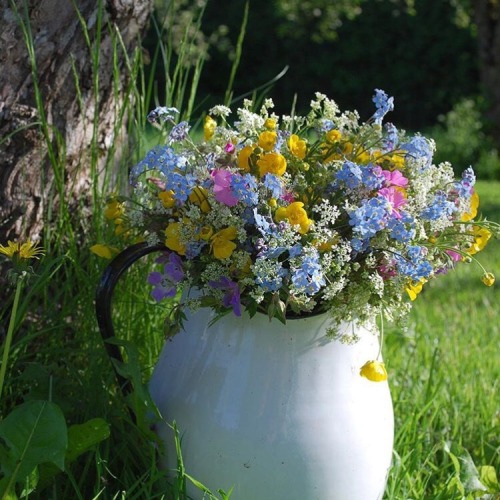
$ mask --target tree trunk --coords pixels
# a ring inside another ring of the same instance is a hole
[[[491,128],[491,134],[497,145],[500,146],[500,2],[497,0],[474,0],[474,19],[477,26],[477,31],[479,55],[480,76],[483,93],[487,100],[488,109],[486,116],[488,124]]]
[[[116,138],[120,131],[118,113],[125,97],[124,90],[131,76],[124,65],[125,52],[113,45],[121,37],[127,55],[135,49],[152,10],[152,0],[29,0],[0,0],[1,31],[0,39],[0,243],[5,244],[6,240],[39,236],[48,212],[53,212],[52,202],[79,203],[91,192],[90,171],[101,172],[109,153],[116,154]],[[33,50],[31,59],[29,51],[31,39]],[[113,59],[117,53],[120,60]]]

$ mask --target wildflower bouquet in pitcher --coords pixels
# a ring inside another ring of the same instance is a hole
[[[151,122],[167,129],[166,143],[151,150],[130,172],[134,199],[118,198],[111,199],[105,214],[115,221],[118,232],[131,231],[151,244],[164,243],[167,250],[160,260],[161,268],[148,276],[154,298],[158,301],[190,288],[199,289],[199,298],[187,305],[211,307],[219,314],[231,312],[239,316],[246,310],[251,316],[260,311],[277,320],[328,311],[334,321],[369,321],[381,313],[392,319],[405,315],[426,282],[454,268],[460,262],[476,262],[482,271],[483,282],[491,287],[495,276],[483,269],[474,256],[498,229],[498,224],[477,218],[478,202],[473,169],[468,167],[457,181],[449,163],[433,164],[434,142],[421,135],[408,135],[390,123],[383,124],[384,116],[393,109],[393,98],[376,89],[374,97],[375,113],[364,123],[356,112],[341,112],[335,102],[318,92],[305,116],[276,116],[271,100],[266,100],[259,112],[253,112],[251,101],[244,101],[231,126],[231,110],[224,106],[213,107],[205,118],[203,139],[197,141],[191,136],[188,122],[176,122],[177,109],[159,107],[148,116]]]

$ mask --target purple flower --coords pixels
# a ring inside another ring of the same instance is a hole
[[[182,266],[182,260],[177,254],[172,252],[161,257],[156,261],[162,263],[166,261],[164,266],[163,273],[157,272],[150,273],[148,277],[148,283],[155,286],[151,292],[152,297],[159,302],[165,298],[175,296],[177,292],[177,285],[184,277],[184,272]]]
[[[209,285],[214,288],[224,290],[223,305],[226,307],[232,307],[234,314],[239,317],[241,314],[240,291],[237,283],[224,276],[217,281],[209,281]]]

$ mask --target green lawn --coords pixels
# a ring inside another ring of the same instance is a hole
[[[386,336],[385,359],[389,370],[396,417],[396,435],[394,465],[390,475],[386,499],[457,499],[466,497],[473,483],[470,476],[478,469],[484,474],[492,472],[488,465],[499,469],[500,421],[498,394],[500,374],[498,350],[500,334],[500,300],[498,282],[490,289],[481,282],[482,270],[472,263],[460,265],[457,271],[428,284],[416,301],[405,331],[394,329]],[[500,183],[479,183],[477,188],[482,201],[483,214],[493,220],[500,220]],[[500,276],[500,242],[492,241],[478,257],[486,269]]]

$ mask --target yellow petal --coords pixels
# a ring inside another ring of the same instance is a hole
[[[108,260],[112,258],[114,254],[118,253],[118,249],[117,248],[106,245],[100,244],[96,244],[91,247],[90,248],[91,252],[102,258],[108,259]]]
[[[380,361],[375,360],[371,360],[364,364],[360,371],[360,375],[366,378],[371,381],[376,382],[384,381],[388,378],[386,369],[384,363]]]

